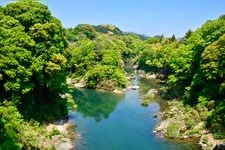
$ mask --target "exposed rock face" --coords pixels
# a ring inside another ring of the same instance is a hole
[[[70,143],[62,143],[58,145],[56,149],[57,150],[71,150],[73,148]]]
[[[203,108],[199,109],[200,107],[197,106],[194,108],[185,107],[181,102],[177,101],[172,101],[168,102],[168,107],[162,114],[163,121],[156,128],[152,133],[157,134],[163,137],[179,139],[199,139],[199,143],[198,143],[201,147],[202,150],[225,150],[225,144],[223,140],[219,140],[214,138],[214,133],[210,132],[210,130],[207,130],[205,126],[206,124],[205,115],[208,111],[209,110]]]
[[[66,122],[66,123],[62,120],[60,121],[55,122],[55,124],[49,124],[47,127],[47,131],[50,132],[56,132],[57,134],[53,136],[52,135],[52,139],[53,143],[50,143],[53,145],[54,143],[56,150],[70,150],[74,148],[73,140],[76,138],[76,134],[73,131],[73,124]]]

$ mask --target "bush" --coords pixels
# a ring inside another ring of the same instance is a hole
[[[180,125],[177,123],[171,123],[167,128],[167,136],[170,138],[175,138],[179,137],[179,133]]]
[[[188,127],[190,128],[194,127],[196,123],[193,119],[190,118],[185,122]]]

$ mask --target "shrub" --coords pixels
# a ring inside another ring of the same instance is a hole
[[[179,130],[180,128],[178,123],[171,123],[167,128],[167,136],[170,138],[175,138],[179,136]]]

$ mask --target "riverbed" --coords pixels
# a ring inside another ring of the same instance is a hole
[[[150,81],[150,84],[146,85],[146,80],[135,80],[134,85],[138,84],[143,87],[139,90],[133,90],[129,89],[123,94],[115,94],[117,93],[99,91],[84,89],[78,89],[74,90],[74,94],[75,100],[78,104],[78,111],[70,113],[70,121],[76,124],[76,131],[80,135],[76,142],[75,150],[80,150],[165,150],[192,150],[196,149],[191,143],[187,144],[169,141],[159,137],[153,133],[155,126],[159,123],[160,119],[153,117],[160,111],[160,106],[163,100],[157,99],[151,103],[148,107],[143,107],[141,104],[141,96],[146,86],[156,86],[155,82]]]

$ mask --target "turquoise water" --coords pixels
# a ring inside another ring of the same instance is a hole
[[[107,92],[103,92],[91,90],[83,89],[77,90],[74,91],[74,97],[75,97],[79,107],[77,111],[70,114],[70,121],[74,122],[77,126],[75,131],[80,132],[81,136],[76,142],[75,150],[190,150],[195,148],[190,145],[187,145],[170,142],[158,137],[152,133],[155,127],[158,122],[158,120],[153,117],[160,109],[158,102],[152,102],[149,107],[145,107],[141,106],[140,99],[141,96],[139,91],[135,90],[129,90],[124,94],[118,94]]]

